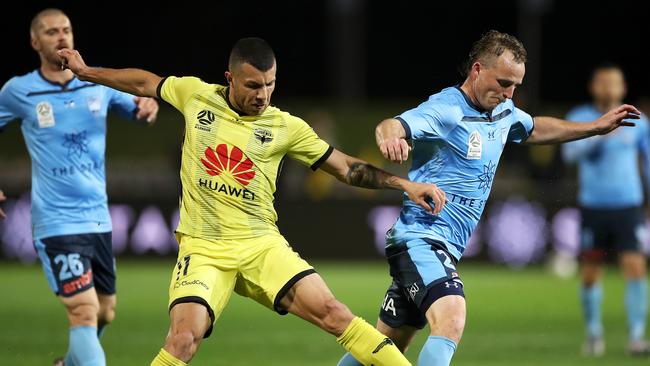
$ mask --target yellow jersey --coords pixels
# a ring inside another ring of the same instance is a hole
[[[180,221],[176,231],[187,235],[210,240],[251,238],[280,233],[276,225],[277,214],[273,206],[277,180],[285,155],[315,169],[328,158],[333,149],[316,135],[312,128],[301,119],[270,106],[259,116],[248,116],[240,115],[230,107],[228,100],[228,87],[206,83],[196,77],[166,77],[158,87],[158,96],[176,108],[184,115],[185,129],[180,176],[182,185],[182,195],[180,201]]]

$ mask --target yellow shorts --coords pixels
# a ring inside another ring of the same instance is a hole
[[[180,303],[193,302],[202,304],[206,306],[213,324],[223,311],[233,291],[243,296],[248,297],[281,314],[288,312],[280,306],[280,301],[297,281],[310,274],[315,273],[314,269],[293,250],[281,235],[269,235],[257,238],[234,240],[206,240],[178,233],[177,238],[179,245],[178,260],[172,274],[169,290],[169,309]],[[208,337],[213,329],[211,325],[204,337]]]

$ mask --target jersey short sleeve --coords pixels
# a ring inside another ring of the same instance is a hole
[[[110,110],[116,113],[122,117],[131,119],[135,118],[135,113],[137,106],[135,102],[135,96],[124,92],[109,88],[110,98]]]
[[[513,106],[514,115],[512,120],[514,121],[511,125],[508,136],[508,140],[517,143],[521,143],[525,142],[532,133],[534,126],[534,121],[532,116],[525,112]]]
[[[430,100],[414,108],[407,111],[396,117],[402,124],[406,132],[406,138],[416,140],[441,137],[444,138],[454,126],[451,122],[453,119],[444,117],[451,112],[449,107],[443,103],[439,103],[434,100]]]
[[[170,76],[163,79],[160,83],[158,87],[157,93],[159,97],[169,103],[177,109],[182,112],[186,103],[194,93],[198,90],[206,88],[208,85],[200,79],[195,77],[178,77]]]
[[[12,92],[12,80],[9,80],[0,90],[0,130],[6,125],[13,120],[19,117],[12,111],[17,107],[17,102]]]
[[[301,119],[296,117],[290,116],[288,120],[289,136],[289,145],[287,155],[291,158],[300,162],[305,165],[310,166],[314,171],[332,154],[333,148],[327,143],[319,137],[307,123]]]

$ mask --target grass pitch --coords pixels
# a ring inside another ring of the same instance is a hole
[[[454,358],[454,365],[646,365],[648,361],[625,357],[626,323],[623,302],[624,281],[615,269],[609,269],[605,279],[604,321],[607,337],[607,354],[601,359],[582,358],[579,353],[583,330],[577,294],[578,279],[558,279],[539,267],[516,271],[493,265],[461,263],[459,269],[466,286],[468,305],[468,319],[463,340]],[[213,335],[203,343],[192,365],[295,365],[334,366],[343,352],[332,336],[293,316],[280,316],[249,300],[234,295],[216,325]],[[49,365],[56,356],[63,355],[67,347],[66,319],[62,307],[50,293],[40,267],[5,262],[0,264],[0,365]],[[109,365],[148,365],[161,346],[168,327],[167,305],[167,287],[174,260],[118,260],[118,298],[117,319],[102,339]],[[385,263],[317,262],[316,267],[337,296],[357,314],[374,323],[385,290],[390,281]],[[421,344],[427,336],[424,331],[417,338],[407,355],[415,365]]]

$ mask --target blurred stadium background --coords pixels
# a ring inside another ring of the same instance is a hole
[[[518,35],[530,53],[524,85],[515,93],[518,106],[534,115],[563,116],[572,105],[587,101],[586,84],[591,67],[605,60],[619,63],[627,73],[630,101],[650,113],[650,82],[642,56],[648,47],[647,15],[637,10],[633,2],[619,1],[593,5],[547,0],[484,2],[375,2],[360,0],[324,0],[320,1],[178,3],[173,5],[140,3],[101,2],[90,6],[84,2],[29,2],[0,22],[6,52],[0,72],[0,83],[38,67],[38,59],[29,46],[28,26],[32,16],[46,6],[60,7],[70,16],[75,32],[75,43],[89,64],[111,67],[142,67],[163,75],[196,75],[209,82],[222,83],[230,46],[241,37],[255,35],[267,39],[276,50],[279,66],[274,104],[308,121],[321,136],[337,148],[404,176],[408,167],[384,163],[374,144],[373,132],[376,122],[416,105],[441,88],[462,81],[458,71],[473,41],[490,28]],[[459,267],[467,286],[469,317],[463,343],[454,361],[460,365],[573,365],[586,362],[577,355],[582,337],[574,259],[578,240],[575,168],[563,164],[557,146],[509,146],[504,154],[484,216]],[[178,174],[183,126],[181,116],[168,105],[163,105],[156,125],[150,128],[112,118],[109,123],[106,164],[114,250],[118,257],[118,318],[105,337],[109,365],[146,364],[159,348],[167,328],[166,290],[177,247],[172,233],[178,219],[177,202],[180,186]],[[280,229],[302,256],[315,264],[338,296],[354,310],[373,322],[389,277],[382,256],[383,234],[399,213],[400,193],[367,191],[343,186],[321,172],[313,173],[292,161],[283,170],[276,201]],[[30,219],[30,164],[18,123],[12,123],[0,135],[0,185],[9,199],[3,206],[9,217],[0,223],[0,288],[5,299],[0,302],[0,365],[45,365],[66,349],[64,312],[49,291],[32,246]],[[280,318],[247,300],[233,298],[214,334],[203,346],[195,365],[333,365],[342,353],[332,338],[299,320]],[[592,362],[599,365],[638,364],[623,357],[625,329],[620,277],[612,267],[606,281],[605,325],[610,336],[608,357]]]

